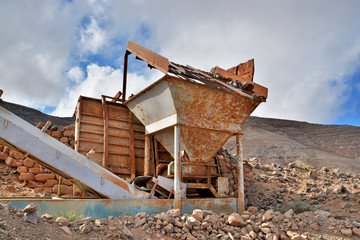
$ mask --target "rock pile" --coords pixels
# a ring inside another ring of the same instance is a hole
[[[0,204],[0,217],[11,215],[16,219],[0,221],[0,237],[10,234],[12,229],[20,228],[17,238],[23,234],[21,230],[24,224],[20,225],[19,221],[32,224],[31,229],[36,229],[41,225],[47,228],[60,229],[61,233],[74,239],[88,239],[101,236],[107,239],[182,239],[187,240],[204,239],[231,239],[252,240],[256,239],[275,240],[329,239],[329,236],[334,236],[332,230],[337,228],[336,236],[356,239],[360,237],[360,222],[335,219],[330,212],[324,211],[306,212],[298,215],[291,209],[283,213],[269,209],[258,209],[252,206],[241,214],[235,213],[227,214],[223,213],[217,214],[209,210],[202,210],[196,209],[190,214],[181,215],[179,210],[171,210],[157,214],[149,215],[143,212],[139,213],[134,216],[112,217],[97,219],[89,217],[81,218],[71,222],[63,216],[55,217],[49,214],[44,214],[40,217],[36,214],[37,205],[33,203],[21,210],[8,204]]]
[[[71,124],[71,125],[65,127],[61,126],[51,126],[44,132],[49,135],[68,146],[74,149],[75,143],[75,136],[74,138],[75,132],[75,124]],[[40,122],[35,126],[39,129],[41,129],[44,127],[45,123],[44,122]]]
[[[229,197],[237,197],[238,195],[238,175],[237,158],[233,156],[230,155],[226,149],[220,149],[215,157],[216,158],[211,160],[214,162],[217,161],[220,167],[220,169],[221,177],[225,177],[228,178],[229,188]],[[244,183],[245,191],[246,193],[246,189],[250,187],[252,180],[252,171],[253,167],[249,164],[247,159],[245,159],[244,162],[244,171],[243,169],[244,177]]]
[[[246,194],[250,196],[249,203],[265,209],[269,207],[280,209],[284,208],[290,203],[297,199],[303,200],[313,207],[327,210],[333,207],[333,201],[337,201],[344,200],[346,204],[341,204],[340,208],[333,211],[340,211],[338,215],[356,213],[360,213],[360,207],[358,201],[360,194],[360,174],[347,172],[343,172],[338,169],[334,169],[330,170],[325,167],[319,170],[316,169],[311,166],[295,162],[285,166],[273,164],[268,164],[262,165],[258,163],[249,161],[254,166],[253,173],[253,185]]]
[[[25,156],[19,152],[11,149],[7,146],[0,145],[0,160],[4,160],[7,165],[16,169],[19,174],[19,180],[26,182],[28,187],[32,188],[39,192],[50,191],[57,194],[58,188],[58,184],[59,176],[53,173],[49,170],[40,166],[40,165],[36,163],[30,158]],[[50,126],[46,132],[49,135],[60,141],[69,147],[74,148],[74,123],[66,127],[56,126]],[[72,194],[73,190],[72,183],[65,179],[62,179],[61,194]],[[46,124],[42,122],[37,124],[37,128],[41,129]]]

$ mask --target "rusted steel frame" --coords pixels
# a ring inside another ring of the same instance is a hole
[[[209,185],[208,187],[207,183],[188,183],[186,184],[188,189],[190,188],[193,189],[209,189]]]
[[[207,172],[207,186],[210,187],[211,183],[211,178],[210,167],[208,164],[206,168]]]
[[[150,199],[154,192],[159,180],[157,179],[155,182],[155,183],[148,196],[147,199]]]
[[[220,198],[220,196],[214,187],[210,184],[209,189],[211,191],[214,196],[214,197],[219,198]]]
[[[170,199],[174,191],[174,188],[172,188],[168,196],[168,199]]]
[[[268,95],[268,89],[259,84],[255,83],[251,80],[249,80],[245,78],[242,76],[237,75],[233,73],[228,70],[225,70],[219,67],[216,67],[210,70],[214,74],[218,73],[224,77],[225,78],[231,78],[232,81],[239,80],[243,83],[246,82],[250,85],[252,85],[253,86],[249,88],[250,92],[255,92],[262,96],[266,99]]]
[[[127,77],[127,72],[128,60],[128,56],[132,53],[127,50],[125,53],[124,60],[124,65],[123,80],[122,101],[123,102],[125,102],[126,98],[126,93]]]
[[[215,164],[200,162],[184,162],[181,164],[186,165],[195,165],[206,166],[217,167],[217,165]]]
[[[134,134],[133,121],[134,117],[131,111],[129,111],[129,147],[130,157],[131,175],[131,179],[134,179],[136,174],[135,170],[135,153],[134,138]]]
[[[117,91],[119,92],[113,97],[112,98],[111,102],[113,102],[113,103],[117,101],[121,101],[120,98],[122,94],[121,91]]]
[[[150,171],[151,155],[150,146],[151,142],[151,137],[148,133],[146,136],[145,134],[145,140],[144,159],[144,175],[146,176],[150,176]]]
[[[62,178],[63,177],[59,176],[58,186],[58,190],[57,197],[60,197],[61,195],[61,188]]]
[[[180,125],[175,125],[174,128],[174,193],[174,208],[176,209],[180,209],[181,212],[181,192],[180,194],[181,188],[181,182],[182,178],[181,171],[181,163],[180,138]]]
[[[217,166],[218,176],[221,177],[220,167],[219,162],[217,158],[215,158],[216,164]]]
[[[218,85],[217,87],[222,89],[232,94],[239,96],[244,96],[259,101],[259,100],[254,98],[254,97],[249,94],[228,84],[222,81],[215,78],[213,78],[209,75],[198,69],[196,69],[188,65],[185,67],[187,67],[193,70],[194,71],[196,71],[196,74],[203,76],[203,78],[200,78],[195,76],[194,79],[198,80],[210,86],[214,86],[211,84],[207,84],[210,82],[215,83]]]
[[[242,141],[242,133],[237,133],[236,136],[236,145],[238,162],[237,166],[238,170],[238,212],[241,213],[245,210],[244,191],[244,185],[243,166],[243,160]]]
[[[101,95],[104,97],[111,100],[110,102],[115,103],[118,101],[120,102],[123,100],[118,98],[122,97],[121,96],[121,91],[119,91],[115,96],[115,97],[108,96],[106,95]],[[120,95],[119,96],[119,97],[116,96]]]
[[[159,164],[159,148],[158,144],[159,144],[157,140],[155,139],[157,138],[153,138],[154,148],[153,146],[154,152],[155,164],[154,169],[157,169],[157,167]],[[157,172],[154,173],[157,175]]]
[[[106,97],[104,96],[102,96],[103,117],[104,123],[104,137],[103,150],[104,148],[103,157],[103,161],[102,163],[103,167],[108,168],[108,133],[109,123],[107,106],[106,101]]]
[[[254,59],[251,59],[244,63],[242,63],[234,67],[227,69],[227,71],[231,72],[237,75],[241,76],[245,78],[247,78],[251,81],[253,81],[254,71],[255,73],[254,63]]]
[[[129,39],[127,47],[127,51],[133,54],[138,58],[148,63],[150,68],[151,67],[155,68],[166,74],[168,71],[169,62],[168,59],[144,47],[130,40]]]

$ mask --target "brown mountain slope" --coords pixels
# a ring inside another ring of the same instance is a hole
[[[307,164],[320,168],[324,166],[334,168],[334,167],[349,171],[360,172],[360,127],[340,125],[328,125],[312,124],[304,122],[254,117],[250,117],[245,123],[243,127],[244,133],[243,142],[244,156],[248,158],[251,157],[256,157],[265,163],[278,163],[285,164],[294,161],[299,160]],[[231,153],[235,153],[235,139],[231,138],[225,146]]]

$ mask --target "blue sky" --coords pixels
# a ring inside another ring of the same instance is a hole
[[[226,69],[255,57],[255,82],[269,88],[269,98],[252,115],[328,124],[347,124],[360,126],[360,33],[360,1],[271,1],[175,1],[124,1],[106,0],[54,1],[36,0],[32,1],[0,1],[0,88],[4,90],[3,100],[36,108],[46,113],[61,116],[72,116],[79,95],[98,97],[102,94],[115,95],[122,87],[123,58],[127,42],[130,39],[147,47],[180,64],[188,64],[207,71],[216,65]],[[136,93],[163,75],[159,71],[147,69],[145,64],[130,58],[128,94]]]

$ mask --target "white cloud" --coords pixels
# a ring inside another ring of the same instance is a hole
[[[61,116],[70,116],[73,114],[78,98],[80,95],[97,98],[101,98],[101,95],[114,96],[118,91],[122,91],[122,73],[120,69],[114,69],[108,66],[99,66],[96,64],[91,64],[87,66],[86,73],[87,77],[83,81],[76,85],[68,89],[66,93],[66,97],[62,98],[54,111],[53,111],[52,115]],[[138,92],[153,82],[155,78],[150,76],[147,80],[142,76],[138,75],[134,73],[128,73],[128,78],[127,97],[132,93],[136,93]]]
[[[43,2],[34,7],[26,2],[20,6],[8,2],[0,8],[0,29],[5,37],[0,40],[0,84],[8,94],[7,100],[34,106],[43,104],[55,106],[61,99],[55,113],[65,115],[72,111],[80,94],[97,97],[102,94],[113,95],[122,88],[122,74],[120,69],[92,64],[87,67],[86,72],[82,74],[77,61],[87,60],[87,54],[111,55],[126,47],[124,42],[119,48],[120,42],[132,39],[180,64],[189,64],[201,69],[208,70],[215,65],[226,68],[255,57],[255,81],[269,88],[268,102],[261,105],[254,113],[259,116],[303,120],[313,122],[330,122],[341,114],[342,105],[347,99],[346,91],[352,83],[344,80],[360,69],[360,33],[356,30],[360,24],[358,16],[360,5],[359,1],[333,2],[329,5],[327,1],[306,2],[284,1],[269,2],[265,1],[229,1],[222,3],[215,1],[183,1],[179,2],[157,1],[108,1],[82,1],[70,4],[52,3]],[[129,75],[138,80],[141,84],[134,86],[134,92],[154,79],[149,80],[149,75]],[[85,16],[91,21],[78,31]],[[131,82],[128,92],[133,87]]]
[[[80,82],[84,80],[84,73],[81,69],[81,68],[77,66],[78,67],[75,67],[71,68],[68,72],[68,76],[72,82],[76,83],[74,84],[79,84]]]
[[[66,87],[67,83],[63,73],[67,66],[67,61],[73,45],[74,36],[76,32],[76,23],[82,18],[85,7],[76,11],[72,8],[72,5],[62,4],[62,2],[49,2],[45,1],[23,2],[7,1],[0,4],[0,30],[1,34],[0,43],[0,86],[4,91],[3,99],[4,100],[39,108],[45,105],[52,106],[56,104],[62,96],[62,89]]]
[[[225,67],[230,67],[254,57],[255,61],[255,81],[269,88],[269,97],[267,103],[261,105],[255,113],[256,115],[316,122],[329,122],[341,113],[342,104],[347,100],[346,89],[350,87],[344,79],[360,67],[360,32],[354,31],[360,23],[357,13],[360,9],[359,2],[335,3],[329,5],[319,2],[310,4],[301,2],[278,1],[279,5],[268,2],[254,2],[243,4],[234,2],[217,6],[215,2],[209,2],[205,6],[200,2],[193,3],[191,8],[182,11],[183,2],[173,5],[170,11],[164,13],[158,18],[149,18],[162,52],[172,60],[208,70],[214,65]],[[171,17],[172,21],[164,22],[163,20]],[[155,13],[151,16],[160,16]],[[239,13],[240,7],[243,11]]]
[[[86,28],[81,30],[79,43],[78,44],[80,49],[82,53],[88,53],[95,54],[99,52],[103,47],[106,43],[107,35],[106,37],[106,32],[101,28],[100,27],[97,20],[92,15],[90,23],[86,26]]]

